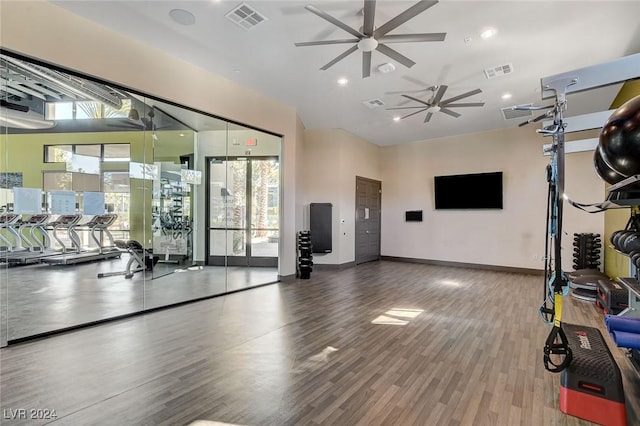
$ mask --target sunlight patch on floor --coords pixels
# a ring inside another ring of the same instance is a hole
[[[399,325],[403,326],[411,322],[408,320],[412,319],[416,318],[420,313],[424,312],[424,310],[416,309],[392,308],[376,318],[371,322],[372,324],[387,325]],[[407,318],[407,320],[401,318]]]

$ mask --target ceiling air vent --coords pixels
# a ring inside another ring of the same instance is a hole
[[[491,79],[509,74],[513,72],[513,64],[507,64],[485,69],[484,72],[487,79]]]
[[[226,14],[225,17],[239,26],[245,30],[249,30],[253,28],[262,22],[266,21],[268,19],[250,6],[245,3],[242,3]]]
[[[380,99],[372,99],[363,102],[364,105],[371,109],[378,108],[383,106],[386,104]]]
[[[514,110],[513,107],[507,107],[501,109],[502,114],[505,120],[528,117],[532,116],[532,111],[530,110]],[[528,104],[529,107],[533,104]]]

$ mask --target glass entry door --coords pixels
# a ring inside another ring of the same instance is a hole
[[[221,158],[209,157],[207,162],[208,202],[207,207],[208,227],[207,250],[208,255],[207,264],[214,266],[263,266],[276,267],[278,258],[279,234],[279,186],[280,176],[279,163],[277,157],[227,157]]]

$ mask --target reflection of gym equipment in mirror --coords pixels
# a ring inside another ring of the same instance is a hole
[[[15,241],[11,246],[10,253],[0,259],[0,260],[10,264],[19,264],[38,263],[41,257],[51,253],[51,240],[44,228],[51,216],[47,214],[35,214],[24,220],[17,219],[14,217],[8,222],[2,225],[14,237]],[[53,252],[54,255],[59,252]]]
[[[22,56],[10,69],[11,76],[22,82],[33,83],[23,89],[39,92],[39,96],[18,93],[10,96],[10,103],[24,106],[56,126],[51,128],[19,127],[2,128],[0,151],[4,160],[0,176],[0,238],[0,266],[5,266],[6,280],[0,280],[7,295],[0,321],[9,341],[183,302],[278,281],[277,268],[252,269],[220,267],[189,269],[195,263],[206,263],[205,186],[202,182],[205,155],[223,155],[231,149],[247,150],[232,138],[251,138],[254,144],[251,149],[279,156],[282,141],[280,136],[252,129],[170,103],[74,75],[75,86],[63,91],[56,83],[58,77],[66,78],[65,70],[32,63]],[[268,206],[274,223],[278,222],[279,188],[270,186],[268,196],[277,203]],[[105,213],[118,215],[111,225],[103,223],[92,230],[90,219]],[[81,94],[76,92],[94,84],[114,102],[102,102],[86,90]],[[259,238],[270,247],[277,247],[277,230]],[[27,67],[46,72],[47,77],[37,78],[25,71]],[[6,54],[0,55],[2,66]]]
[[[16,251],[27,250],[22,246],[21,239],[15,229],[15,227],[20,220],[20,215],[9,213],[0,214],[0,230],[6,230],[14,238],[14,243],[9,239],[0,231],[0,240],[4,245],[0,249],[0,253],[5,252],[11,253]]]
[[[75,251],[71,253],[62,254],[42,259],[42,263],[55,264],[61,264],[63,265],[115,258],[119,258],[121,254],[120,250],[115,246],[114,240],[112,235],[108,228],[117,219],[117,215],[113,214],[106,214],[102,215],[96,215],[87,222],[83,224],[75,224],[68,227],[69,236],[76,235],[71,239],[74,241]],[[96,249],[84,249],[78,244],[80,240],[77,234],[77,230],[88,231],[90,236],[95,243],[97,247]],[[107,237],[109,245],[103,245],[102,238],[103,235]],[[97,236],[99,232],[100,238]]]
[[[152,251],[144,248],[140,242],[133,240],[124,241],[122,240],[115,240],[115,244],[120,250],[128,252],[130,256],[124,271],[100,273],[96,277],[101,278],[123,275],[127,280],[133,277],[135,273],[145,271],[151,271],[159,260],[159,256],[154,256]]]

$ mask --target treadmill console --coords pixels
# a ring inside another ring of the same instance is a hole
[[[81,220],[82,216],[83,215],[61,215],[54,221],[49,224],[58,227],[67,227],[75,224]]]
[[[91,219],[86,225],[92,227],[107,227],[113,223],[117,219],[117,215],[113,214],[107,214],[103,215],[98,215]]]
[[[46,223],[50,216],[51,215],[45,214],[34,214],[26,220],[21,223],[24,225],[41,225],[45,223]]]
[[[0,215],[0,225],[5,226],[12,225],[16,223],[20,220],[20,215],[16,214],[8,213],[10,214],[4,214]]]

